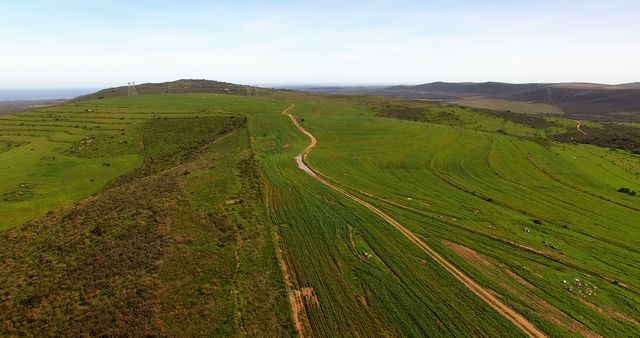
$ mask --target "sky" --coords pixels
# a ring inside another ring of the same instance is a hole
[[[640,81],[640,0],[508,1],[504,0],[394,1],[362,0],[267,1],[263,0],[178,1],[94,0],[20,1],[0,0],[0,88],[95,87],[150,82],[161,82],[184,78],[202,78],[245,84],[268,85],[323,84],[415,84],[435,81],[574,82],[624,83]]]

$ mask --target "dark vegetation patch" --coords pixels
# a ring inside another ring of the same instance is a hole
[[[590,144],[609,148],[626,150],[636,154],[640,154],[640,128],[636,128],[629,126],[613,123],[601,123],[602,128],[594,128],[582,125],[580,129],[586,133],[585,135],[574,128],[566,133],[553,136],[554,139],[563,142],[568,142]]]
[[[492,116],[498,117],[512,122],[518,124],[525,125],[534,128],[539,129],[543,129],[553,127],[557,125],[540,116],[533,114],[521,113],[509,111],[497,111],[486,109],[476,109],[476,110],[486,114]]]
[[[178,235],[181,240],[175,247],[177,259],[168,264],[164,274],[170,283],[192,286],[181,293],[169,292],[163,293],[163,298],[173,305],[163,312],[172,328],[171,335],[180,336],[190,336],[199,335],[203,332],[214,332],[213,336],[232,336],[239,332],[251,337],[266,336],[293,336],[293,328],[290,323],[290,315],[285,286],[277,263],[270,224],[263,203],[264,197],[259,172],[250,149],[250,140],[245,130],[235,132],[228,144],[234,144],[240,138],[244,138],[241,151],[209,157],[209,153],[204,153],[201,159],[187,165],[194,175],[182,176],[191,206],[197,206],[197,210],[180,217],[189,223],[202,225],[190,227],[180,227]],[[228,188],[220,188],[221,179],[232,184],[222,183]],[[216,241],[210,240],[214,233]],[[212,148],[220,146],[217,142]]]
[[[244,126],[244,119],[214,118],[163,120],[152,121],[145,128],[145,165],[101,193],[63,210],[50,212],[44,217],[0,234],[0,333],[11,336],[153,336],[210,334],[214,336],[233,335],[235,310],[229,305],[230,283],[237,274],[234,247],[238,229],[249,232],[259,215],[242,210],[239,214],[252,216],[238,226],[238,215],[229,219],[230,211],[214,207],[207,213],[192,204],[180,181],[185,168],[200,170],[204,167],[194,162],[206,146],[225,133]],[[274,316],[274,299],[285,299],[275,310],[287,309],[286,298],[260,289],[252,290],[256,283],[266,283],[277,290],[277,280],[250,270],[242,284],[257,295],[243,302],[255,307],[256,319],[245,313],[247,319],[262,324],[262,315]],[[245,202],[230,207],[237,208],[259,207],[260,185],[253,159],[249,157],[238,163],[238,171],[245,181],[246,193],[238,197],[245,201],[256,198],[252,204]],[[262,245],[262,250],[246,258],[261,261],[267,252],[274,253],[274,247]],[[249,328],[249,332],[261,335],[280,327],[276,318],[269,328]],[[260,227],[259,233],[267,238],[271,233]],[[289,319],[287,311],[279,318]],[[278,267],[272,255],[272,266]]]
[[[415,121],[425,121],[425,113],[427,109],[419,107],[390,106],[386,106],[378,110],[378,114],[381,116]]]
[[[435,111],[429,108],[422,107],[382,105],[384,106],[378,110],[378,116],[408,120],[421,122],[438,123],[459,123],[460,119],[456,114],[448,111],[446,111],[446,107],[440,107],[443,109],[436,109]]]
[[[68,155],[92,158],[106,156],[114,156],[128,154],[132,154],[140,151],[140,147],[126,139],[124,130],[121,135],[98,135],[85,137],[83,139],[72,144],[72,145],[63,152]]]
[[[393,105],[384,102],[377,110],[379,116],[395,118],[415,121],[454,125],[462,123],[461,119],[454,111],[450,111],[450,106],[443,105],[431,107],[409,106],[405,106],[397,104]],[[509,111],[497,111],[488,109],[484,109],[464,107],[455,107],[459,109],[463,109],[503,119],[518,124],[529,126],[533,128],[542,129],[557,126],[555,123],[551,122],[540,116],[533,114],[520,113]],[[503,129],[500,133],[506,133]]]
[[[631,196],[636,196],[637,194],[637,192],[625,187],[622,187],[617,190],[618,192],[627,194]]]
[[[47,156],[43,156],[39,159],[43,161],[51,162],[56,160],[56,157],[52,155],[45,155]]]
[[[17,201],[23,201],[31,199],[34,195],[33,188],[35,184],[29,183],[20,183],[13,191],[6,192],[1,195],[1,199],[4,201],[14,202]]]
[[[0,140],[0,153],[10,150],[14,148],[22,146],[27,144],[30,142],[24,141],[14,141]]]
[[[171,240],[168,230],[170,216],[177,212],[175,201],[180,197],[175,180],[165,175],[157,175],[111,189],[62,212],[56,212],[0,235],[0,298],[0,333],[19,336],[76,336],[87,335],[128,336],[161,335],[163,331],[156,319],[158,300],[154,295],[160,287],[157,277],[157,264]]]
[[[113,183],[118,184],[156,173],[170,167],[184,162],[195,155],[197,151],[220,136],[238,128],[245,127],[247,118],[240,116],[234,116],[228,117],[215,116],[211,117],[189,118],[154,119],[148,122],[142,127],[141,146],[145,154],[144,165],[130,173],[122,176]]]

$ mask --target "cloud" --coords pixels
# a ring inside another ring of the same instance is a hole
[[[189,1],[185,2],[98,0],[80,3],[73,1],[41,1],[38,5],[21,3],[0,3],[0,11],[11,14],[1,22],[0,86],[22,83],[59,83],[63,86],[135,81],[161,81],[184,77],[208,78],[245,83],[414,83],[438,80],[461,81],[493,80],[518,82],[557,81],[631,82],[640,79],[640,69],[634,65],[640,56],[640,46],[634,42],[640,34],[640,24],[634,16],[640,6],[632,1],[613,1],[606,4],[598,1],[409,1],[350,1],[328,0],[309,2],[287,1]]]

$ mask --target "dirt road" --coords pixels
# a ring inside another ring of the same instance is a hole
[[[427,254],[435,261],[489,305],[505,317],[531,337],[546,337],[544,333],[539,330],[524,317],[498,300],[494,294],[480,285],[457,268],[425,243],[422,239],[399,223],[394,219],[373,205],[350,193],[321,176],[309,166],[305,163],[305,157],[318,143],[317,139],[300,124],[293,114],[288,113],[296,106],[292,105],[283,111],[282,113],[288,116],[299,131],[308,136],[311,142],[302,152],[295,156],[295,160],[299,168],[326,186],[342,194],[370,210],[398,230]]]
[[[581,133],[585,135],[589,135],[581,129],[581,122],[577,120],[573,120],[578,123],[577,124],[576,129]]]

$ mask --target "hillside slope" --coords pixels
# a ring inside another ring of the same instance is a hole
[[[154,105],[144,96],[137,96],[126,109],[117,109],[122,103],[107,103],[110,99],[46,108],[36,113],[35,122],[49,127],[24,127],[32,141],[44,136],[55,139],[67,134],[79,142],[60,142],[53,150],[43,147],[48,154],[26,169],[29,181],[19,177],[9,185],[9,190],[18,185],[22,190],[5,193],[5,182],[0,182],[0,204],[8,215],[27,212],[26,206],[34,205],[28,215],[42,213],[42,203],[31,204],[32,200],[42,200],[50,189],[63,185],[81,192],[80,197],[95,190],[107,175],[107,188],[74,203],[62,201],[63,208],[56,208],[19,227],[14,222],[1,224],[14,227],[0,235],[0,336],[179,336],[290,335],[293,330],[265,207],[263,186],[253,155],[246,118],[235,115],[195,112],[190,109],[172,107],[162,113],[162,106]],[[43,146],[32,143],[18,145],[1,154],[9,155],[21,148]],[[94,124],[87,129],[74,127],[79,119],[90,119]],[[115,167],[118,160],[132,162],[124,171]],[[95,187],[85,187],[73,178],[65,178],[66,172]],[[30,119],[34,114],[22,113],[8,118]],[[77,135],[77,129],[88,132],[90,136]],[[10,135],[3,129],[3,137],[28,137]],[[74,158],[73,166],[60,166]],[[191,99],[199,104],[202,99],[198,96]],[[153,114],[141,106],[155,109]],[[116,179],[108,172],[121,174]]]
[[[182,79],[176,81],[160,83],[149,83],[139,84],[135,86],[138,95],[161,94],[194,93],[212,93],[238,95],[242,96],[257,95],[258,93],[267,91],[269,90],[256,87],[240,85],[229,83],[209,80],[195,79]],[[76,98],[75,101],[86,100],[101,99],[110,97],[127,96],[129,92],[128,86],[122,86],[102,90],[92,94]]]
[[[126,96],[75,102],[0,117],[0,232],[0,336],[196,336],[454,336],[517,337],[526,335],[504,311],[499,311],[468,287],[475,283],[546,335],[556,337],[594,336],[619,337],[638,336],[640,311],[640,246],[639,165],[640,136],[638,123],[614,124],[575,121],[556,115],[531,115],[470,108],[433,102],[379,97],[314,94],[290,91],[269,91],[265,95],[245,96],[199,93]],[[304,162],[330,185],[323,184],[300,169],[295,159],[305,149]],[[309,134],[318,144],[310,149]]]
[[[382,88],[364,88],[336,87],[328,92],[387,96],[414,99],[438,100],[459,103],[461,99],[470,98],[485,98],[536,104],[545,104],[555,106],[567,115],[578,118],[591,119],[627,120],[640,119],[640,116],[629,116],[622,113],[640,113],[640,89],[636,83],[621,85],[608,85],[585,83],[557,83],[553,84],[539,83],[515,84],[495,82],[473,83],[457,83],[435,82],[413,86],[394,86]],[[310,91],[320,91],[320,89],[309,88]]]

